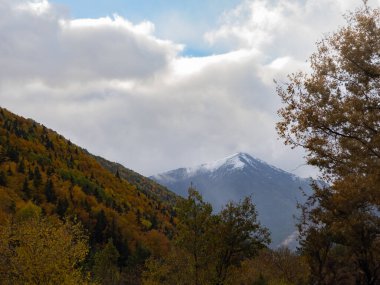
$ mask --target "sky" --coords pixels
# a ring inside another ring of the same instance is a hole
[[[303,149],[293,149],[283,145],[276,132],[275,125],[279,118],[276,112],[282,105],[275,91],[275,82],[286,82],[286,75],[299,70],[309,71],[308,58],[316,49],[315,43],[345,24],[343,14],[360,6],[362,1],[356,0],[164,0],[0,0],[0,105],[18,114],[35,120],[55,130],[92,153],[120,163],[147,176],[184,166],[192,166],[226,157],[237,152],[246,152],[276,166],[304,177],[317,174],[316,170],[305,165]],[[372,0],[368,2],[372,7],[380,6],[380,0]]]

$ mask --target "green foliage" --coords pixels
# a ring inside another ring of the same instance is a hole
[[[309,270],[306,258],[303,256],[295,253],[286,248],[280,248],[275,250],[265,249],[260,251],[256,257],[243,261],[240,267],[235,267],[234,270],[228,279],[226,284],[232,284],[249,285],[257,283],[262,283],[272,285],[304,285],[309,284]]]
[[[94,265],[92,271],[94,275],[94,278],[98,283],[106,285],[114,285],[119,284],[120,278],[120,271],[118,265],[119,252],[118,252],[111,239],[110,239],[103,249],[99,250],[94,257]]]
[[[266,285],[268,284],[264,277],[260,274],[260,275],[253,283],[253,285]]]
[[[249,197],[238,203],[229,202],[222,210],[218,217],[218,221],[214,231],[216,248],[214,249],[216,264],[216,271],[215,284],[224,284],[230,269],[232,265],[239,266],[241,262],[245,259],[254,257],[258,254],[259,250],[267,246],[270,242],[269,233],[268,229],[262,227],[257,220],[257,213],[254,205]]]
[[[200,284],[200,280],[206,278],[204,275],[208,273],[205,270],[211,260],[210,250],[211,232],[213,220],[211,204],[204,202],[200,194],[194,189],[190,188],[189,191],[188,199],[179,202],[178,209],[178,217],[179,221],[177,226],[178,230],[178,235],[176,240],[179,247],[190,254],[191,258],[191,262],[189,265],[193,274],[193,284]]]
[[[147,270],[143,274],[143,280],[142,284],[147,285],[159,285],[163,284],[168,285],[189,285],[194,284],[193,279],[194,273],[189,265],[192,261],[192,258],[188,252],[184,251],[177,247],[173,247],[164,258],[151,258],[147,260],[146,264]]]
[[[19,222],[22,222],[32,220],[39,220],[41,217],[42,209],[30,201],[28,201],[23,207],[16,212],[15,216],[15,220]]]
[[[158,201],[162,202],[163,206],[166,206],[161,210],[166,210],[171,211],[171,206],[174,206],[180,198],[165,187],[137,173],[132,170],[125,168],[123,165],[105,160],[104,158],[97,156],[93,157],[106,169],[114,173],[118,174],[120,178],[126,180],[133,185],[135,185],[137,189],[146,195],[146,196]],[[170,206],[167,209],[166,205]]]
[[[231,275],[233,266],[240,266],[241,262],[258,254],[259,250],[266,247],[270,242],[268,230],[264,228],[258,223],[256,210],[249,197],[238,203],[230,203],[218,214],[213,214],[211,205],[203,201],[201,195],[195,190],[190,187],[188,199],[178,203],[177,211],[178,215],[178,232],[169,254],[164,258],[151,258],[147,263],[148,270],[144,276],[144,284],[158,284],[162,282],[166,284],[187,284],[191,285],[210,284],[221,285],[226,283],[227,278]]]

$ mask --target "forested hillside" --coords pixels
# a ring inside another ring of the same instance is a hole
[[[90,253],[103,248],[110,240],[117,250],[117,265],[129,274],[134,274],[147,256],[160,253],[167,244],[168,239],[172,236],[175,217],[172,205],[176,198],[172,193],[136,173],[132,176],[127,176],[122,168],[113,173],[101,166],[98,160],[104,165],[107,161],[100,158],[96,159],[85,150],[67,140],[57,133],[34,121],[17,116],[6,110],[1,108],[0,113],[0,221],[12,220],[15,214],[32,203],[40,208],[43,216],[56,216],[63,220],[66,217],[79,220],[83,225],[89,237]],[[134,179],[124,179],[130,177]]]
[[[149,197],[164,202],[166,202],[174,206],[179,198],[180,197],[169,190],[165,187],[157,183],[153,180],[143,176],[136,172],[130,169],[128,169],[119,163],[111,162],[99,156],[94,156],[97,161],[106,169],[126,180],[130,183],[137,187],[138,191],[139,190]]]

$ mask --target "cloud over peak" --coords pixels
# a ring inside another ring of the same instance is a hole
[[[239,151],[248,152],[286,170],[294,169],[303,162],[302,151],[291,151],[278,141],[274,126],[278,119],[276,113],[281,103],[275,92],[274,79],[281,79],[291,72],[308,67],[305,61],[314,49],[314,43],[321,38],[325,32],[334,31],[343,21],[341,15],[349,8],[353,9],[359,0],[297,0],[255,0],[245,1],[222,16],[220,26],[212,31],[205,31],[205,36],[216,55],[201,57],[183,57],[180,52],[186,47],[173,41],[161,39],[155,35],[155,27],[160,23],[153,23],[148,20],[137,24],[119,15],[80,19],[71,19],[66,11],[46,0],[33,1],[19,0],[0,0],[0,103],[18,114],[33,118],[60,132],[75,142],[95,153],[120,162],[131,168],[148,175],[176,168],[181,165],[195,165],[205,161],[211,161]],[[300,168],[297,174],[306,175],[312,173],[308,169]],[[380,0],[371,0],[378,5]]]

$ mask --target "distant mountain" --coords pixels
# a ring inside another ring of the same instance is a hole
[[[209,202],[213,205],[214,209],[219,210],[228,200],[238,201],[246,196],[251,195],[258,211],[261,223],[269,228],[272,234],[272,246],[278,246],[284,243],[292,247],[291,242],[294,242],[295,233],[296,229],[294,216],[299,214],[296,205],[298,201],[302,203],[305,199],[300,188],[309,194],[310,190],[310,179],[304,179],[266,163],[245,153],[238,153],[229,157],[210,163],[203,164],[197,167],[181,168],[150,177],[178,194],[185,197],[189,187],[192,183],[203,196],[205,200]]]

